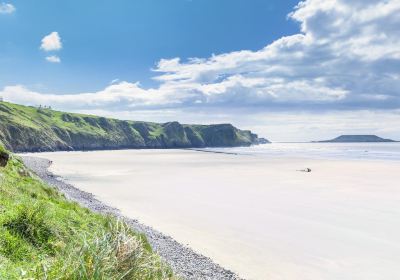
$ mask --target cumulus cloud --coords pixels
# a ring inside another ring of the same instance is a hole
[[[50,56],[47,56],[46,59],[48,62],[55,63],[60,63],[61,61],[61,60],[58,56],[54,55]]]
[[[193,58],[186,60],[179,58],[161,59],[154,68],[155,80],[159,82],[159,86],[147,89],[136,83],[115,81],[103,90],[97,92],[61,95],[36,92],[19,85],[6,87],[0,92],[8,100],[28,104],[48,104],[58,108],[76,110],[95,110],[127,112],[146,110],[174,112],[208,110],[219,111],[239,110],[247,115],[274,110],[283,112],[295,109],[316,112],[339,110],[343,112],[353,110],[398,110],[400,106],[400,20],[400,0],[307,0],[299,3],[289,15],[288,19],[299,23],[299,34],[283,37],[257,51],[244,50],[216,55],[206,58]],[[43,39],[42,50],[56,50],[61,48],[61,43],[58,33],[54,32]]]
[[[59,32],[53,32],[43,37],[43,38],[41,42],[41,46],[40,48],[45,51],[57,51],[61,49],[62,48],[62,44],[61,39],[58,33]]]
[[[15,6],[14,6],[11,4],[10,3],[0,2],[0,14],[11,14],[15,12],[16,10]]]
[[[307,0],[299,3],[295,9],[288,17],[292,20],[298,21],[301,27],[301,33],[281,38],[259,51],[239,51],[215,56],[205,59],[192,59],[184,63],[178,58],[160,60],[155,70],[161,74],[154,78],[166,85],[177,86],[200,91],[208,102],[227,101],[232,106],[242,106],[249,103],[263,104],[267,106],[285,103],[321,104],[347,107],[400,107],[400,77],[398,73],[400,66],[400,17],[400,2],[396,0],[387,1],[369,0],[346,1],[342,0]]]
[[[168,98],[172,97],[174,93],[169,94],[156,90],[145,90],[140,87],[139,83],[134,83],[123,82],[110,85],[101,91],[92,93],[66,94],[62,95],[56,94],[45,94],[33,91],[21,85],[11,86],[5,87],[0,93],[4,99],[15,103],[36,105],[41,104],[53,105],[54,107],[68,109],[83,109],[106,108],[110,110],[115,109],[121,110],[128,109],[153,108],[169,104]]]

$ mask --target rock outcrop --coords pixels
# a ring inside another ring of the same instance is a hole
[[[0,142],[0,167],[5,167],[7,164],[9,160],[9,155],[2,147]]]

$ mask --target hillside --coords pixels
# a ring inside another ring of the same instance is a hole
[[[171,270],[152,250],[145,236],[131,230],[129,226],[113,217],[100,215],[69,201],[60,193],[47,185],[29,171],[18,157],[9,153],[0,146],[0,279],[110,279],[140,279],[157,280],[176,279]]]
[[[362,142],[395,142],[394,140],[386,139],[379,137],[375,135],[342,135],[340,136],[335,138],[331,140],[319,141],[317,142],[322,143],[343,143]]]
[[[6,148],[15,152],[27,152],[69,150],[88,150],[134,148],[179,148],[202,147],[222,147],[247,146],[265,142],[265,139],[261,139],[249,131],[240,130],[229,124],[205,125],[187,125],[176,122],[170,122],[162,124],[149,122],[127,121],[88,115],[62,112],[49,109],[18,105],[0,101],[0,140]]]

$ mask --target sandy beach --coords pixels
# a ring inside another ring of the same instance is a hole
[[[42,153],[33,155],[53,160],[51,171],[63,177],[70,183],[82,190],[94,194],[96,198],[119,209],[122,213],[173,237],[179,242],[188,246],[247,279],[295,280],[334,279],[397,279],[400,259],[400,186],[400,161],[321,160],[281,157],[270,158],[245,155],[204,153],[186,150],[122,150],[114,151]],[[306,168],[311,168],[313,172],[307,173],[297,171]]]

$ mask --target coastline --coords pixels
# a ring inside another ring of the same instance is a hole
[[[51,166],[51,161],[47,159],[29,156],[22,156],[25,165],[44,181],[64,194],[66,198],[79,204],[97,213],[111,215],[121,219],[131,226],[135,230],[145,234],[154,251],[158,253],[174,271],[178,275],[188,280],[207,279],[218,279],[237,280],[241,279],[238,275],[233,272],[222,267],[209,258],[197,253],[190,248],[176,241],[171,237],[160,232],[151,227],[141,224],[138,220],[126,217],[117,209],[109,206],[95,198],[93,194],[81,190],[72,185],[60,180],[61,178],[47,169]]]

